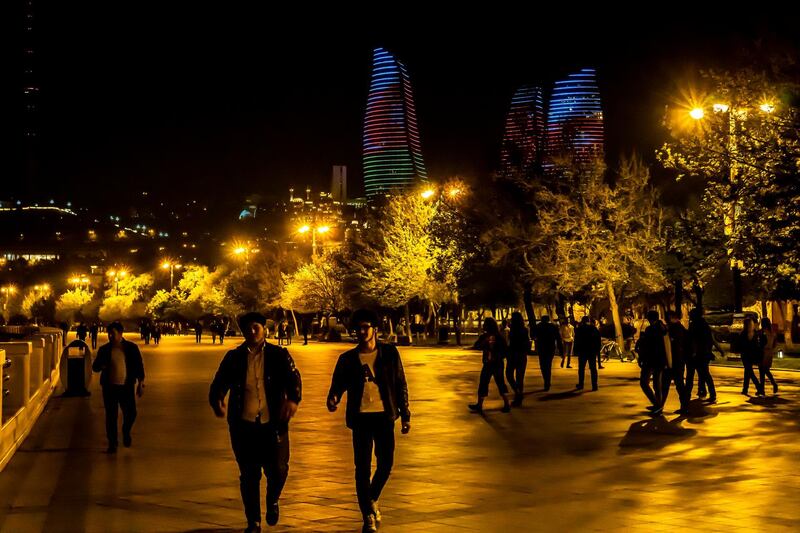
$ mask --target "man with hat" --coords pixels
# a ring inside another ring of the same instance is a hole
[[[410,415],[407,385],[403,367],[398,351],[394,345],[377,343],[377,329],[380,325],[377,315],[372,311],[361,309],[353,313],[350,323],[351,328],[355,330],[359,343],[357,347],[344,353],[339,357],[334,371],[327,401],[328,411],[335,411],[345,392],[347,392],[346,424],[352,431],[354,454],[356,489],[359,505],[364,521],[363,532],[376,532],[381,520],[377,502],[383,488],[388,480],[393,463],[395,440],[394,429],[395,419],[401,418],[403,435],[410,431]],[[373,448],[377,463],[375,474],[371,477],[371,468]]]
[[[233,451],[240,470],[240,488],[249,532],[261,532],[260,481],[263,469],[267,479],[266,518],[268,525],[276,525],[279,517],[278,501],[288,474],[289,452],[288,423],[297,411],[302,389],[300,374],[286,349],[267,343],[265,339],[266,316],[256,312],[249,312],[239,317],[239,325],[246,341],[225,355],[210,387],[209,401],[216,415],[221,418],[227,416]],[[226,409],[225,395],[230,392]]]

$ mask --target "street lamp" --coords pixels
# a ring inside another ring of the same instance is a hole
[[[16,293],[16,287],[13,285],[5,285],[7,286],[0,287],[0,291],[4,296],[3,309],[4,314],[11,296]]]
[[[170,275],[170,291],[173,290],[174,270],[176,268],[180,269],[182,266],[181,264],[177,264],[170,260],[165,260],[161,265],[161,269],[169,269]]]
[[[119,279],[124,278],[128,275],[128,271],[123,268],[121,269],[111,270],[107,272],[109,278],[113,279],[115,284],[116,290],[116,295],[119,296]]]
[[[737,118],[745,118],[752,109],[736,107],[726,103],[719,102],[712,105],[713,113],[728,113],[728,119],[728,180],[733,192],[737,181],[737,166],[736,155],[738,148],[736,136]],[[729,247],[727,252],[730,257],[730,264],[732,273],[734,289],[734,312],[742,312],[743,300],[741,273],[743,266],[742,261],[736,258],[733,248]],[[734,236],[737,213],[738,193],[734,192],[731,204],[726,209],[724,215],[724,232],[726,236]],[[702,120],[705,116],[704,110],[697,106],[689,112],[690,117],[697,121]],[[776,107],[770,102],[764,102],[758,106],[758,110],[764,113],[772,113]]]
[[[326,225],[317,226],[315,222],[310,225],[306,224],[297,229],[298,233],[303,234],[310,232],[312,236],[312,257],[315,258],[317,257],[317,249],[316,238],[317,234],[324,234],[330,231],[330,227]]]

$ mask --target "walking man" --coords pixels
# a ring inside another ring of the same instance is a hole
[[[716,402],[716,392],[714,382],[709,369],[709,362],[714,359],[713,351],[715,347],[719,352],[721,357],[725,356],[724,352],[714,337],[709,325],[703,316],[702,310],[694,307],[689,314],[690,321],[688,330],[689,342],[689,357],[685,387],[687,396],[691,399],[695,370],[698,375],[698,389],[700,398],[704,398],[706,388],[709,396],[707,401],[712,404]]]
[[[199,321],[195,324],[194,328],[196,339],[196,343],[200,343],[203,329],[202,325]]]
[[[544,382],[544,391],[549,391],[551,383],[551,372],[552,362],[557,348],[559,353],[563,358],[564,350],[562,340],[558,327],[551,323],[548,315],[544,315],[534,330],[535,348],[539,358],[540,366]]]
[[[410,416],[407,384],[399,351],[391,344],[377,344],[378,315],[371,311],[361,309],[354,312],[351,319],[351,328],[355,329],[359,346],[342,354],[336,364],[327,400],[328,411],[335,411],[343,396],[347,392],[346,426],[352,430],[357,498],[364,522],[363,532],[375,532],[382,520],[377,501],[389,477],[393,463],[395,442],[394,425],[397,418],[401,418],[403,435],[410,431]],[[377,463],[376,471],[370,480],[373,448]]]
[[[97,322],[95,322],[89,327],[89,332],[91,341],[91,345],[93,350],[97,349],[99,326]]]
[[[575,332],[574,339],[574,350],[578,357],[578,361],[579,365],[577,390],[582,390],[584,387],[585,371],[586,364],[589,363],[592,386],[592,391],[598,391],[598,385],[597,356],[600,352],[602,342],[599,331],[594,325],[589,316],[584,316]]]
[[[688,413],[688,404],[690,399],[687,393],[684,380],[684,374],[686,366],[686,358],[689,351],[689,339],[687,330],[680,321],[681,316],[678,311],[668,311],[666,315],[668,323],[667,325],[671,350],[671,363],[663,374],[662,385],[663,396],[662,401],[662,407],[666,402],[672,381],[675,383],[676,392],[679,396],[680,408],[676,413],[684,415]]]
[[[279,517],[279,498],[288,475],[289,455],[288,422],[296,414],[302,391],[301,376],[287,350],[268,343],[265,339],[266,317],[259,313],[251,312],[241,316],[238,323],[246,340],[236,348],[226,353],[210,387],[209,402],[217,417],[227,417],[232,448],[240,470],[240,490],[248,525],[246,531],[252,533],[261,532],[260,482],[263,470],[267,479],[266,506],[266,520],[269,525],[277,524]],[[226,408],[225,396],[230,391]]]
[[[109,324],[107,328],[109,342],[100,347],[92,366],[93,372],[100,372],[100,379],[106,416],[106,430],[108,442],[107,453],[116,453],[118,445],[118,437],[117,426],[118,410],[121,409],[123,417],[122,430],[124,447],[132,446],[131,430],[137,416],[135,394],[141,397],[143,393],[145,376],[141,353],[137,345],[123,338],[123,325],[117,321]]]
[[[665,338],[669,339],[666,328],[661,321],[657,311],[652,310],[647,312],[647,319],[650,324],[641,335],[637,345],[637,350],[639,354],[640,376],[640,385],[647,398],[652,404],[649,408],[654,416],[660,416],[663,411],[663,403],[662,388],[663,380],[662,375],[667,363],[667,355]],[[653,387],[651,390],[650,383],[651,378]]]
[[[560,366],[564,369],[564,356],[566,356],[567,362],[566,367],[571,369],[571,357],[573,353],[575,329],[571,322],[571,319],[565,317],[559,327],[559,331],[563,343],[564,353],[562,353]]]

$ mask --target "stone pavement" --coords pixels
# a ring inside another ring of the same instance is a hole
[[[653,420],[646,415],[635,364],[612,362],[601,372],[599,392],[575,393],[575,371],[555,367],[551,393],[543,393],[535,356],[529,359],[525,406],[504,415],[493,383],[485,415],[470,414],[465,405],[474,400],[481,354],[458,349],[402,348],[412,401],[412,432],[405,437],[397,431],[396,466],[382,497],[383,532],[626,531],[704,530],[749,531],[799,530],[800,518],[799,439],[800,374],[775,372],[781,387],[780,396],[761,399],[740,396],[741,369],[713,367],[720,400],[714,407],[693,402],[691,416]],[[207,404],[207,387],[225,349],[207,343],[198,347],[189,336],[163,339],[161,347],[143,346],[147,376],[146,394],[140,401],[132,448],[106,456],[102,402],[95,379],[91,398],[54,398],[22,448],[0,476],[0,532],[224,532],[241,530],[245,524],[238,489],[238,471],[230,449],[225,421],[215,418]],[[348,344],[293,345],[290,349],[304,378],[304,399],[290,432],[292,458],[278,526],[264,531],[355,532],[361,530],[354,489],[350,432],[344,427],[344,408],[330,415],[324,405],[335,358]],[[668,411],[678,409],[673,390]]]

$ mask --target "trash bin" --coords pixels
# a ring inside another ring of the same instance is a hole
[[[66,389],[63,396],[90,396],[88,389],[91,377],[91,368],[92,352],[89,346],[86,342],[79,340],[74,340],[65,347],[62,353],[62,361],[66,361],[66,365],[61,367],[66,369],[66,377],[62,372],[61,380],[66,383]]]

